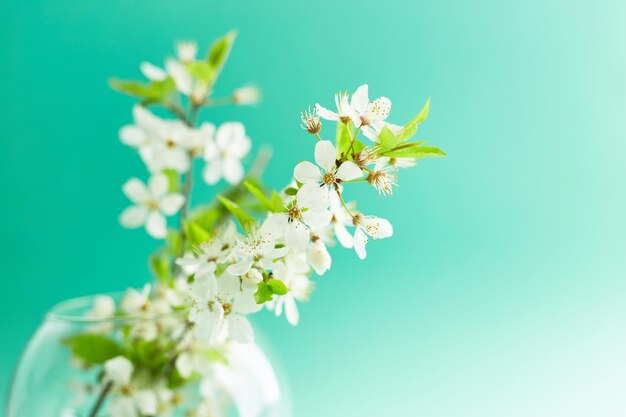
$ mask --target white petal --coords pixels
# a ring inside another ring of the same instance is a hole
[[[138,390],[133,396],[136,404],[142,414],[148,416],[152,416],[157,414],[157,399],[156,395],[153,391],[149,390]]]
[[[327,209],[330,204],[330,197],[328,187],[325,186],[321,187],[316,184],[309,183],[303,185],[298,191],[296,195],[298,205],[302,208],[307,208],[314,211],[321,211]]]
[[[331,265],[331,258],[329,254],[325,244],[321,239],[317,239],[316,241],[309,245],[307,252],[307,259],[318,275],[323,275],[325,271],[329,269]]]
[[[363,231],[375,239],[380,239],[389,237],[393,235],[393,228],[389,221],[385,219],[373,216],[364,216],[360,221],[359,227],[363,229]]]
[[[336,121],[340,119],[339,118],[338,114],[332,111],[325,108],[318,104],[315,105],[316,111],[316,112],[321,118],[332,121]]]
[[[191,358],[189,353],[183,351],[178,357],[175,362],[175,365],[178,372],[183,378],[187,378],[191,376],[194,370],[191,362]]]
[[[145,61],[140,64],[140,69],[145,77],[152,81],[164,81],[167,77],[167,73],[162,69],[148,62]]]
[[[137,125],[143,128],[144,130],[155,131],[160,129],[162,124],[162,120],[156,116],[143,106],[136,104],[133,108],[133,117]]]
[[[337,239],[342,246],[346,248],[353,248],[353,239],[351,234],[347,230],[346,226],[340,223],[334,223],[334,229],[335,235]]]
[[[361,130],[361,131],[365,137],[366,137],[374,142],[380,142],[379,135],[371,126],[363,126]]]
[[[222,164],[220,160],[215,160],[207,163],[203,171],[203,178],[206,183],[210,185],[214,185],[219,182],[222,174]]]
[[[108,406],[107,405],[108,414],[112,417],[139,417],[138,412],[135,407],[134,401],[131,397],[119,395],[112,398]]]
[[[168,216],[171,216],[178,212],[184,203],[185,199],[183,195],[178,193],[171,193],[173,194],[168,194],[163,197],[160,201],[159,206],[162,212]]]
[[[244,260],[229,266],[226,270],[231,274],[238,276],[244,275],[250,271],[253,261],[252,259],[244,259]]]
[[[220,151],[218,147],[214,140],[211,139],[206,141],[204,151],[204,158],[208,163],[208,161],[212,161],[216,159],[220,156]]]
[[[223,160],[223,172],[224,178],[228,183],[232,185],[236,185],[242,180],[244,173],[243,167],[241,163],[238,158],[232,157],[228,157]]]
[[[150,191],[152,197],[157,199],[163,196],[168,192],[169,186],[169,181],[166,175],[162,174],[156,174],[151,176],[149,180],[148,187]]]
[[[140,146],[146,142],[146,134],[144,130],[135,125],[128,125],[120,128],[119,136],[122,143],[129,146],[136,147]]]
[[[195,60],[197,53],[197,46],[196,42],[192,41],[181,41],[176,43],[177,56],[181,61],[186,62]]]
[[[167,233],[165,217],[161,213],[157,212],[153,212],[149,214],[148,219],[146,223],[146,230],[149,235],[157,239],[161,239],[165,238]]]
[[[228,327],[230,336],[235,342],[242,343],[251,343],[254,339],[254,334],[250,323],[247,318],[241,315],[237,314],[231,314],[228,318]]]
[[[285,297],[285,314],[288,321],[291,325],[296,326],[299,321],[299,314],[297,306],[295,301],[293,297],[289,296],[290,297]]]
[[[126,208],[121,214],[119,220],[122,226],[130,229],[137,228],[144,224],[148,215],[148,210],[143,206],[136,205]]]
[[[338,169],[336,173],[337,178],[343,181],[348,181],[353,180],[359,178],[363,176],[361,169],[353,162],[349,161],[344,161]]]
[[[184,94],[188,96],[192,94],[193,90],[193,78],[186,68],[181,63],[177,61],[169,58],[166,62],[166,66],[167,72],[171,75],[175,82],[177,89]]]
[[[308,210],[302,214],[303,219],[305,223],[311,226],[315,229],[322,229],[329,225],[332,218],[332,214],[329,210],[319,211]]]
[[[367,235],[358,227],[355,232],[354,237],[353,243],[355,251],[360,259],[365,259],[366,255],[366,251],[365,247],[368,241]]]
[[[294,176],[296,180],[304,184],[311,183],[318,183],[322,178],[322,174],[317,166],[311,162],[307,161],[303,161],[296,165],[294,172]]]
[[[294,220],[288,224],[285,236],[286,241],[287,245],[291,247],[295,250],[299,252],[304,252],[306,249],[309,242],[310,233],[307,227],[303,223],[298,220]]]
[[[326,140],[322,140],[317,142],[315,149],[315,161],[321,168],[327,172],[332,172],[335,167],[336,155],[336,151],[334,145],[330,141]]]
[[[286,214],[282,213],[277,213],[269,216],[263,223],[261,228],[261,232],[268,235],[273,239],[277,239],[285,235],[287,228],[289,218]]]
[[[124,193],[132,202],[140,204],[145,202],[150,196],[148,190],[143,182],[136,178],[131,178],[123,185],[122,189]]]
[[[110,381],[119,386],[126,385],[129,383],[133,372],[133,366],[131,362],[126,358],[122,356],[118,356],[108,360],[104,364],[104,369],[106,378]]]
[[[351,103],[351,107],[359,113],[363,114],[366,110],[369,102],[368,93],[368,85],[364,84],[357,88],[357,89],[352,96]]]
[[[219,148],[224,150],[228,149],[232,142],[238,143],[238,138],[245,138],[245,128],[243,124],[238,122],[227,122],[222,124],[221,124],[216,133],[216,141]]]

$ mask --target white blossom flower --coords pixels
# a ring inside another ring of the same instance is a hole
[[[346,248],[353,248],[353,237],[347,229],[347,225],[352,225],[352,218],[346,209],[342,205],[338,195],[334,193],[331,193],[330,200],[330,210],[332,215],[331,222],[335,236],[341,245]],[[349,207],[352,203],[347,203]]]
[[[206,278],[210,277],[214,279],[214,271],[215,273],[217,263],[225,253],[222,243],[219,239],[213,239],[209,241],[201,244],[195,248],[195,254],[189,254],[176,260],[176,264],[182,267],[183,271],[189,275],[195,275],[196,278]]]
[[[105,372],[105,380],[113,384],[113,389],[108,406],[108,410],[111,417],[140,417],[144,415],[155,415],[157,412],[157,396],[153,391],[140,388],[134,384],[131,379],[133,371],[133,365],[129,360],[122,356],[118,356],[105,362],[104,366]]]
[[[362,126],[364,131],[372,128],[376,130],[381,130],[385,120],[388,116],[391,108],[391,101],[385,97],[380,97],[372,101],[369,100],[368,93],[368,84],[363,84],[353,94],[351,102],[352,110],[356,113],[357,119],[354,123],[355,127],[359,127]]]
[[[181,41],[176,43],[175,48],[177,52],[177,55],[180,61],[184,63],[191,62],[195,60],[197,55],[198,48],[196,42],[189,40]]]
[[[204,102],[210,91],[210,84],[205,80],[194,76],[183,63],[175,59],[167,59],[165,66],[167,71],[173,79],[178,91],[189,97],[192,102],[198,105]]]
[[[166,71],[159,67],[149,62],[145,61],[140,64],[140,69],[143,75],[151,81],[159,82],[167,79],[168,75]]]
[[[365,247],[368,241],[368,236],[369,236],[375,239],[380,239],[390,237],[393,235],[393,228],[389,221],[385,219],[373,216],[364,216],[359,213],[353,219],[353,223],[356,227],[353,243],[356,252],[360,259],[364,259],[366,256],[366,251]]]
[[[137,178],[132,178],[125,183],[123,187],[124,194],[135,204],[123,211],[120,217],[120,222],[124,227],[131,228],[137,228],[144,225],[148,234],[155,238],[161,239],[166,237],[167,232],[165,216],[171,216],[178,212],[184,203],[185,200],[182,194],[169,192],[169,182],[166,176],[162,174],[152,175],[147,186]]]
[[[275,297],[272,301],[267,304],[267,307],[275,312],[276,316],[280,316],[284,310],[288,322],[294,326],[298,324],[299,320],[299,312],[297,307],[296,300],[301,301],[307,301],[314,287],[313,283],[309,278],[309,269],[306,258],[301,254],[293,254],[287,258],[278,266],[274,272],[274,278],[282,280],[288,289],[287,293],[283,295]]]
[[[250,105],[258,103],[260,101],[261,93],[257,86],[252,85],[248,85],[235,89],[232,95],[232,99],[235,104],[240,105]]]
[[[243,124],[236,122],[228,122],[223,124],[217,129],[215,141],[206,143],[204,157],[207,164],[203,172],[203,178],[210,186],[215,184],[223,177],[230,185],[236,185],[242,180],[244,172],[241,159],[247,155],[250,149],[251,143],[249,137],[246,136]]]
[[[335,94],[335,102],[337,109],[337,113],[322,106],[318,103],[316,103],[315,108],[316,112],[321,118],[332,121],[340,121],[343,123],[347,123],[352,120],[355,125],[360,122],[358,116],[350,102],[350,95],[346,92],[345,92]]]
[[[316,134],[320,132],[322,127],[322,124],[318,115],[315,108],[311,111],[310,105],[306,111],[302,112],[300,116],[301,120],[300,126],[305,130],[311,134]]]
[[[366,137],[376,143],[380,142],[380,133],[383,127],[387,127],[394,135],[398,135],[404,127],[386,122],[378,123],[367,125],[363,125],[361,130]]]
[[[310,265],[311,265],[318,275],[322,275],[330,268],[331,264],[331,257],[327,249],[324,241],[318,236],[312,236],[312,241],[307,250],[307,259]]]
[[[190,377],[195,373],[202,375],[208,374],[211,370],[212,366],[212,361],[206,352],[215,346],[205,340],[201,340],[193,337],[193,333],[187,333],[179,346],[180,350],[175,362],[176,369],[181,376],[186,379]]]
[[[276,243],[270,232],[268,234],[265,229],[260,229],[249,234],[244,240],[240,240],[235,247],[234,253],[238,261],[234,264],[229,266],[227,270],[230,274],[241,276],[247,274],[255,263],[265,269],[271,270],[274,265],[273,260],[284,256],[288,250],[287,248],[276,248]]]
[[[398,177],[388,169],[381,169],[379,170],[375,170],[370,172],[367,177],[367,182],[375,188],[380,194],[385,195],[391,195],[393,192],[392,186],[398,185],[395,180]]]
[[[94,302],[92,308],[87,311],[85,315],[89,320],[102,321],[88,326],[88,330],[91,332],[102,333],[110,332],[114,328],[113,323],[104,320],[114,316],[116,309],[115,302],[112,297],[105,295],[99,295],[94,298]]]
[[[134,124],[125,126],[121,129],[119,134],[122,142],[127,145],[136,148],[150,172],[156,173],[169,168],[181,173],[187,172],[190,167],[190,156],[197,155],[194,151],[198,146],[198,142],[204,142],[208,134],[208,140],[212,140],[212,131],[207,127],[194,130],[177,120],[165,120],[158,117],[140,105],[134,105],[133,110]]]
[[[336,162],[336,150],[334,146],[330,141],[323,140],[317,142],[315,149],[315,159],[317,166],[311,162],[307,161],[303,161],[296,165],[294,172],[294,177],[300,182],[304,184],[319,184],[323,185],[322,189],[328,194],[331,187],[335,188],[340,182],[353,180],[362,177],[362,171],[353,161],[344,161],[341,165],[337,167]],[[313,190],[311,187],[307,190]]]
[[[331,213],[327,210],[329,203],[328,192],[314,183],[309,183],[303,185],[298,191],[295,197],[286,207],[287,212],[275,213],[271,214],[265,221],[262,229],[278,239],[284,237],[286,245],[291,248],[300,252],[304,252],[308,247],[310,236],[309,224],[317,228],[322,228],[330,223]]]

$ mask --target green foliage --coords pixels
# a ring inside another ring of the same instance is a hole
[[[224,206],[228,211],[230,211],[237,220],[246,233],[250,231],[255,222],[254,218],[252,217],[236,203],[229,199],[218,194],[217,198]]]
[[[186,221],[185,224],[186,231],[189,243],[192,246],[200,244],[209,240],[212,234],[204,228],[198,223],[191,221]]]
[[[410,121],[405,125],[398,135],[398,143],[404,142],[412,138],[416,132],[418,127],[421,123],[425,121],[428,116],[429,112],[430,102],[430,97],[417,115]]]
[[[287,294],[288,290],[285,284],[281,281],[277,279],[269,279],[269,280],[260,282],[257,287],[257,291],[254,295],[257,304],[262,304],[272,300],[274,294],[278,295],[282,295]]]
[[[171,169],[166,169],[162,171],[166,176],[168,178],[169,188],[169,192],[178,192],[180,188],[180,176],[175,170]]]
[[[261,204],[265,209],[271,212],[279,212],[283,210],[284,206],[282,199],[276,191],[272,191],[271,195],[269,198],[265,195],[263,191],[250,181],[248,180],[243,182],[245,186],[249,191]]]
[[[386,152],[382,153],[383,156],[394,158],[408,158],[419,159],[431,157],[439,157],[446,156],[445,152],[438,148],[430,146],[422,146],[424,141],[421,142],[407,143],[399,145]]]
[[[353,133],[353,126],[352,122],[347,123],[338,122],[336,132],[336,143],[337,157],[340,158],[347,153],[352,139]]]
[[[216,40],[212,45],[209,51],[207,59],[208,64],[210,65],[214,72],[214,76],[217,76],[223,67],[230,53],[237,34],[236,31],[230,31],[224,36]]]
[[[289,196],[295,196],[297,194],[298,190],[299,189],[292,187],[290,187],[284,190],[285,194]]]
[[[270,279],[267,283],[267,285],[275,295],[282,295],[286,294],[288,290],[285,284],[281,281],[277,279]]]
[[[390,150],[398,144],[399,140],[397,136],[395,136],[387,126],[384,126],[381,131],[379,135],[379,142],[378,149],[381,154]]]
[[[74,355],[89,364],[101,364],[110,359],[123,354],[123,348],[114,340],[106,336],[99,334],[83,333],[66,338],[62,340],[63,344],[69,347]]]
[[[208,62],[198,61],[186,63],[186,68],[189,73],[195,78],[201,81],[206,84],[210,84],[214,79],[216,74],[216,71]]]
[[[169,251],[161,249],[150,255],[149,262],[150,268],[153,274],[159,281],[164,282],[168,282],[172,279],[171,270],[171,263],[172,257]]]
[[[166,103],[170,101],[171,94],[175,92],[176,88],[173,78],[169,77],[162,81],[155,81],[148,83],[143,83],[135,81],[126,81],[115,79],[111,79],[109,82],[110,86],[115,90],[128,95],[141,98],[143,104],[162,103]]]

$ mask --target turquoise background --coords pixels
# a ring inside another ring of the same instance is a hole
[[[315,100],[331,105],[333,92],[369,83],[372,96],[385,95],[393,100],[392,121],[405,122],[417,112],[428,96],[432,97],[431,116],[418,135],[449,151],[446,159],[423,161],[417,169],[403,172],[394,197],[383,199],[362,185],[349,192],[367,211],[392,219],[395,238],[370,244],[368,260],[361,263],[351,251],[335,250],[332,271],[320,279],[312,301],[301,308],[302,322],[296,329],[266,313],[259,321],[289,373],[296,416],[376,416],[483,417],[626,416],[626,198],[625,194],[626,110],[626,3],[619,1],[400,1],[318,2],[96,1],[2,2],[0,14],[2,64],[0,68],[0,177],[3,187],[0,209],[1,256],[0,303],[0,390],[4,391],[18,355],[47,308],[64,298],[140,285],[149,277],[144,259],[157,243],[141,232],[126,231],[117,225],[117,215],[127,203],[119,188],[128,176],[145,175],[138,157],[118,142],[117,129],[130,121],[131,100],[107,89],[108,76],[139,77],[139,61],[161,62],[177,39],[194,38],[204,45],[231,28],[239,29],[240,37],[217,89],[218,96],[252,80],[263,88],[265,99],[258,108],[223,108],[202,114],[211,121],[242,120],[256,144],[271,143],[276,153],[265,178],[273,187],[284,184],[296,162],[312,155],[313,141],[299,127],[298,112]]]

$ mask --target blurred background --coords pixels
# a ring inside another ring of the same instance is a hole
[[[417,136],[449,152],[449,158],[422,161],[415,170],[403,171],[394,197],[384,199],[363,185],[351,193],[368,212],[390,218],[395,227],[394,239],[370,243],[368,260],[360,263],[353,252],[336,248],[331,272],[320,278],[312,301],[301,308],[301,323],[296,329],[264,312],[258,321],[288,373],[296,416],[426,416],[431,417],[626,416],[626,204],[626,123],[626,3],[619,1],[425,1],[403,0],[346,2],[138,1],[48,1],[3,2],[0,6],[2,64],[0,68],[0,178],[3,188],[0,210],[1,260],[0,299],[0,392],[4,393],[21,350],[49,307],[65,298],[141,285],[150,278],[145,259],[158,243],[140,231],[127,231],[118,226],[117,215],[128,204],[119,187],[130,176],[146,177],[140,158],[118,141],[118,128],[131,121],[132,100],[108,89],[108,77],[140,78],[139,61],[158,63],[173,52],[173,41],[192,37],[204,46],[233,27],[240,35],[215,92],[219,97],[252,80],[262,88],[265,100],[255,108],[222,108],[203,112],[203,120],[244,122],[257,147],[266,142],[274,147],[274,158],[264,177],[271,186],[282,187],[298,161],[311,156],[314,141],[299,127],[298,112],[317,101],[331,106],[334,92],[369,83],[371,96],[385,95],[394,101],[390,121],[404,124],[432,96],[431,115]]]

